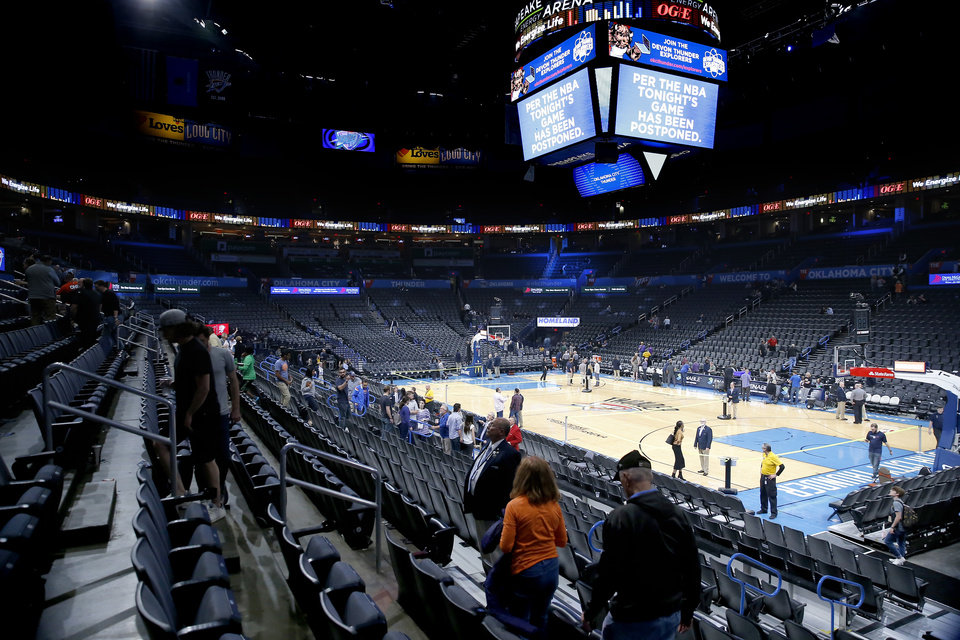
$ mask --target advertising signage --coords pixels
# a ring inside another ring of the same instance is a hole
[[[516,36],[515,51],[518,61],[524,48],[545,35],[578,25],[613,19],[620,20],[645,17],[644,6],[649,5],[649,1],[621,0],[527,0],[516,14],[514,25]]]
[[[580,323],[580,317],[537,317],[537,327],[548,327],[571,328],[578,327]]]
[[[719,81],[727,81],[727,52],[721,49],[714,48],[627,25],[611,22],[609,26],[609,56],[616,58],[623,59],[645,65],[661,67],[668,70],[694,75]]]
[[[524,160],[530,160],[596,136],[596,128],[588,69],[582,69],[574,74],[519,102],[518,107]]]
[[[349,151],[367,152],[371,153],[375,152],[375,135],[371,133],[332,129],[323,129],[322,136],[322,148]]]
[[[427,148],[417,146],[409,148],[402,148],[396,152],[395,159],[398,166],[405,169],[434,169],[457,168],[474,168],[480,165],[482,155],[480,151],[472,150],[461,147],[453,148],[445,148],[441,147]]]
[[[273,295],[319,295],[358,296],[360,292],[360,287],[310,287],[270,286],[270,293]]]
[[[946,274],[929,274],[929,285],[960,285],[960,273],[948,273]]]
[[[644,173],[638,161],[628,154],[621,154],[615,164],[598,163],[592,163],[573,169],[574,182],[582,198],[643,185],[645,181]]]
[[[718,89],[717,85],[701,81],[627,65],[620,65],[615,134],[671,144],[703,148],[713,148],[714,142]]]
[[[510,83],[511,101],[515,101],[593,60],[596,54],[595,25],[590,25],[548,52],[534,59],[512,73]]]

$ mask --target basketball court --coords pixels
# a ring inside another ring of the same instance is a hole
[[[864,438],[870,422],[877,422],[893,450],[892,456],[884,447],[882,463],[896,476],[910,476],[934,462],[934,440],[925,423],[891,416],[868,416],[863,424],[855,425],[849,412],[846,422],[836,419],[834,410],[809,409],[785,403],[767,404],[758,395],[738,406],[737,419],[721,420],[723,395],[706,389],[654,387],[648,382],[602,376],[600,386],[585,394],[577,373],[571,386],[565,374],[551,372],[543,383],[539,373],[503,376],[498,379],[466,378],[436,382],[421,380],[395,381],[400,386],[415,384],[422,395],[425,384],[431,384],[436,400],[450,404],[458,402],[469,411],[484,415],[493,410],[493,394],[498,386],[508,402],[517,387],[524,396],[523,428],[616,459],[635,447],[652,460],[655,470],[669,474],[673,467],[673,451],[665,441],[677,420],[684,421],[685,480],[716,488],[724,487],[725,470],[719,459],[732,456],[736,461],[731,474],[731,487],[737,489],[746,508],[759,509],[760,445],[767,441],[786,466],[778,482],[780,523],[811,533],[819,533],[838,521],[830,521],[829,503],[871,482],[872,474]],[[700,458],[692,443],[701,418],[706,418],[714,433],[708,476],[699,475]]]

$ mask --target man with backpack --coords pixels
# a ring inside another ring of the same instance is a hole
[[[905,563],[906,536],[906,525],[908,520],[915,520],[915,512],[901,501],[906,491],[900,486],[892,486],[888,495],[894,499],[892,508],[893,520],[889,529],[883,540],[894,556],[891,560],[891,564],[900,565]],[[911,516],[907,516],[907,509],[911,512]]]

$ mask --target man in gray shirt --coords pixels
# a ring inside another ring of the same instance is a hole
[[[209,327],[201,325],[198,337],[207,348],[211,359],[213,387],[216,391],[220,412],[222,442],[216,460],[220,476],[221,503],[224,508],[229,508],[228,503],[229,498],[225,482],[230,460],[229,447],[229,425],[240,421],[239,392],[239,382],[236,372],[236,364],[230,351],[226,348],[209,346],[208,338],[214,331]]]
[[[59,278],[51,265],[53,259],[48,255],[44,255],[40,261],[27,268],[24,275],[27,285],[32,325],[39,325],[46,321],[53,320],[56,316],[56,293],[60,285]]]
[[[860,424],[862,423],[865,411],[865,403],[867,395],[861,383],[856,383],[853,391],[851,391],[850,398],[853,403],[854,419],[854,424]]]

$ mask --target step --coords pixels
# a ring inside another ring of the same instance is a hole
[[[73,503],[68,510],[61,528],[61,541],[64,546],[77,546],[109,542],[116,500],[116,481],[112,479],[89,482],[83,486]]]

